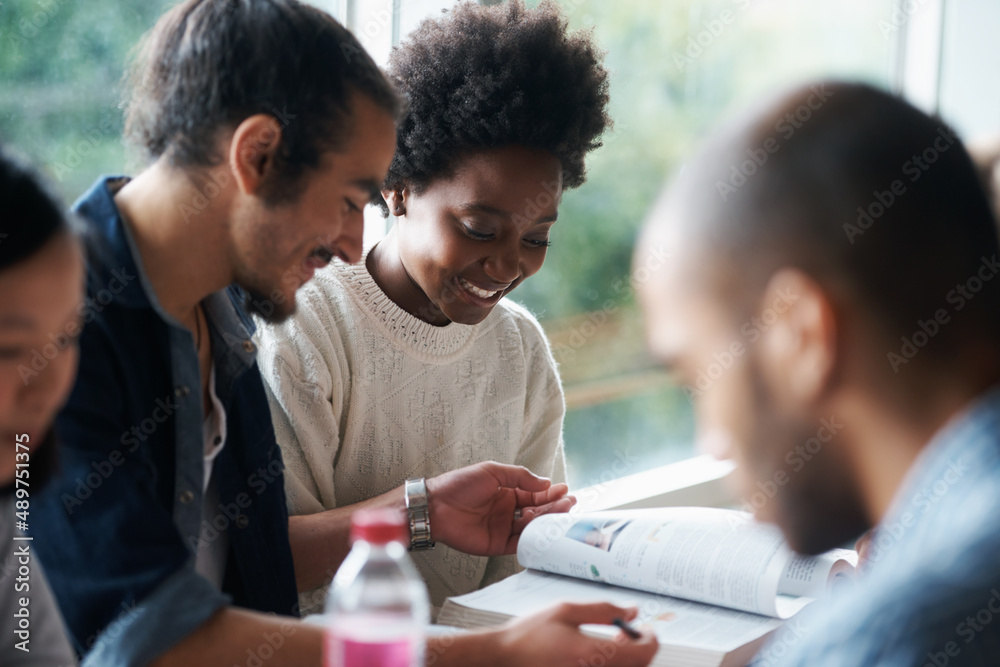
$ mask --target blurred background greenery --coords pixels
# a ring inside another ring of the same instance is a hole
[[[693,415],[687,397],[647,358],[629,279],[632,245],[645,213],[665,180],[682,166],[685,157],[714,126],[741,107],[784,86],[821,76],[860,79],[888,88],[895,38],[888,26],[892,0],[560,0],[574,29],[593,30],[611,71],[611,110],[616,126],[589,160],[589,181],[565,195],[544,270],[520,287],[514,296],[539,316],[551,338],[566,386],[568,409],[565,432],[572,483],[582,486],[693,455]],[[133,173],[142,166],[130,159],[121,141],[122,120],[120,79],[131,49],[172,0],[0,0],[0,141],[17,148],[45,170],[68,203],[78,196],[102,173]],[[428,13],[452,1],[401,0],[401,6]]]
[[[68,203],[84,192],[101,173],[122,173],[126,170],[125,151],[121,141],[122,111],[119,105],[120,81],[130,50],[172,2],[165,0],[89,0],[83,3],[70,0],[3,0],[0,4],[0,140],[14,146],[44,169]]]
[[[669,378],[658,372],[643,350],[643,334],[629,281],[632,247],[643,218],[666,179],[682,166],[685,158],[717,123],[774,91],[812,78],[833,77],[860,79],[888,88],[894,43],[884,26],[893,5],[889,0],[738,0],[563,0],[572,28],[593,29],[611,71],[611,113],[616,125],[604,146],[590,157],[588,183],[565,194],[545,267],[514,295],[538,314],[551,338],[566,388],[568,406],[565,433],[571,480],[580,485],[606,480],[616,461],[628,461],[629,473],[693,456],[694,423],[690,401]]]

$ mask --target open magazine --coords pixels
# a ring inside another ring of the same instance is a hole
[[[660,509],[541,516],[530,523],[520,538],[517,558],[527,570],[482,590],[446,600],[437,623],[462,627],[475,627],[499,624],[513,617],[529,615],[558,602],[608,602],[640,608],[639,622],[651,625],[661,644],[653,665],[745,665],[780,623],[832,588],[851,581],[856,563],[856,552],[838,549],[812,558],[791,553],[776,527],[755,522],[748,513],[710,508],[666,508]],[[603,626],[584,626],[591,634],[613,636],[618,630]]]

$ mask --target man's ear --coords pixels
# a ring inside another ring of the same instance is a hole
[[[382,195],[387,205],[391,215],[398,217],[406,215],[406,202],[409,193],[406,187],[394,190],[382,190]]]
[[[259,193],[261,187],[272,175],[275,163],[275,157],[280,145],[282,136],[281,127],[273,116],[266,114],[256,114],[243,120],[236,129],[230,143],[228,159],[239,188],[244,194],[254,195]]]
[[[839,359],[838,336],[842,324],[830,293],[808,275],[797,269],[783,269],[774,274],[765,289],[757,316],[765,329],[760,343],[761,349],[762,372],[766,375],[776,396],[781,396],[797,404],[809,404],[818,400],[829,391]]]

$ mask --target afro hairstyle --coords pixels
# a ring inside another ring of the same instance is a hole
[[[406,104],[397,129],[397,149],[384,184],[385,190],[398,190],[406,186],[418,194],[437,178],[447,177],[461,155],[487,149],[516,146],[548,151],[561,160],[564,190],[580,186],[585,180],[585,155],[602,144],[599,139],[612,122],[608,114],[608,73],[602,63],[603,53],[594,45],[591,32],[568,32],[566,18],[554,1],[544,0],[536,9],[526,9],[523,0],[508,0],[500,5],[486,6],[463,1],[437,20],[427,19],[391,54],[387,73]],[[387,217],[387,204],[378,197],[375,201]]]

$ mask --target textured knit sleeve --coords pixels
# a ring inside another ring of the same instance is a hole
[[[566,468],[563,438],[563,422],[565,414],[565,401],[557,366],[545,334],[537,320],[524,308],[512,303],[510,308],[521,334],[527,372],[522,442],[515,462],[528,468],[537,474],[549,477],[555,483],[566,482]],[[523,569],[517,563],[516,555],[489,557],[486,569],[478,587],[482,588],[511,576]]]
[[[566,467],[563,438],[563,423],[565,415],[565,399],[556,363],[541,325],[527,310],[519,306],[516,309],[526,357],[527,379],[523,436],[517,462],[538,474],[550,477],[554,483],[566,482]]]
[[[297,313],[280,325],[259,324],[257,338],[259,346],[258,362],[267,392],[274,429],[286,465],[285,480],[288,508],[291,515],[311,514],[337,507],[333,477],[334,462],[340,445],[342,416],[345,410],[345,398],[348,394],[349,372],[346,351],[335,302],[331,298],[331,279],[322,280],[318,277],[299,292]]]

